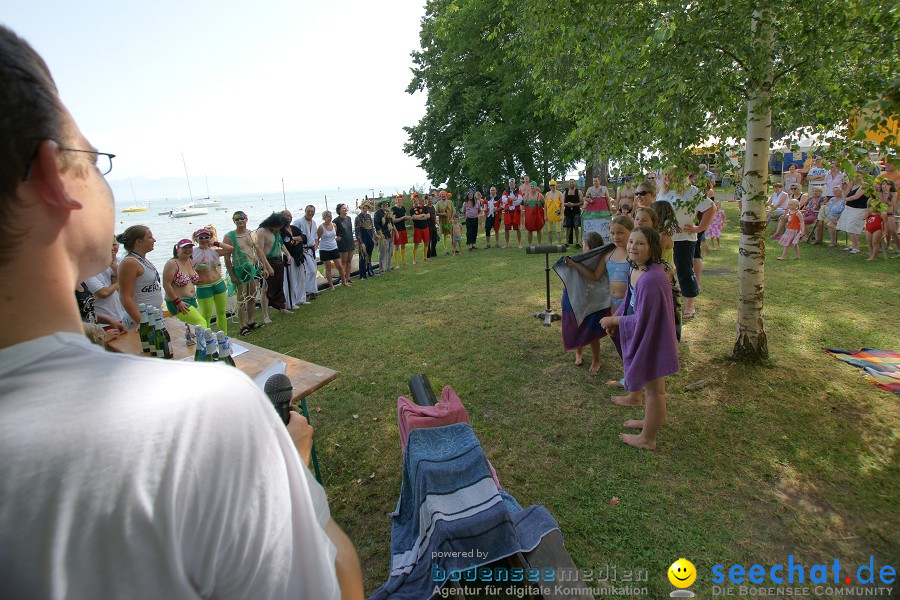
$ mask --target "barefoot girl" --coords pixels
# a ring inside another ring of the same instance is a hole
[[[792,199],[788,202],[786,215],[787,219],[787,225],[785,233],[780,238],[780,243],[783,247],[783,253],[777,260],[785,260],[789,246],[793,246],[795,251],[795,259],[800,259],[799,243],[805,233],[805,223],[799,209],[799,203],[796,199]]]
[[[592,362],[590,368],[590,373],[595,373],[600,369],[599,354],[599,340],[606,336],[606,332],[600,325],[600,319],[612,313],[609,307],[587,315],[580,324],[578,324],[566,290],[564,288],[562,303],[562,334],[564,347],[567,351],[574,349],[576,353],[576,366],[583,364],[583,347],[589,345],[592,352]],[[598,260],[596,267],[592,270],[579,263],[566,258],[566,266],[576,269],[582,277],[590,281],[599,281],[607,276],[607,256]],[[585,252],[600,247],[603,243],[601,235],[596,232],[591,232],[585,235],[583,246]]]
[[[633,395],[645,390],[646,402],[644,420],[627,420],[623,426],[642,430],[639,435],[621,434],[620,438],[626,444],[651,450],[656,449],[656,437],[665,418],[665,376],[676,373],[679,369],[676,341],[672,292],[669,277],[660,263],[662,250],[659,235],[655,229],[640,227],[631,232],[627,247],[631,270],[626,298],[614,316],[602,318],[601,324],[611,336],[623,360],[627,390]]]

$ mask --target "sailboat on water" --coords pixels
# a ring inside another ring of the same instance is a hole
[[[129,179],[129,183],[131,187],[133,198],[135,204],[122,210],[121,213],[131,213],[146,212],[150,206],[146,205],[142,205],[137,202],[133,186],[133,184],[130,177]]]
[[[169,216],[173,218],[183,218],[204,215],[208,214],[209,210],[208,207],[200,203],[195,203],[193,200],[192,192],[184,155],[182,153],[182,157],[186,179],[189,191],[191,202],[188,204],[177,207],[170,212]]]

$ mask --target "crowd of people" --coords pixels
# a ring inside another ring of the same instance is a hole
[[[779,260],[786,259],[788,248],[794,248],[794,259],[800,259],[799,245],[803,241],[816,245],[826,243],[824,231],[828,231],[827,247],[837,247],[838,232],[845,232],[851,243],[844,249],[851,254],[860,254],[860,237],[864,232],[868,249],[867,261],[876,261],[880,253],[885,260],[892,249],[892,258],[900,258],[900,241],[897,218],[897,189],[900,184],[900,173],[891,161],[886,162],[884,172],[876,177],[874,190],[868,189],[864,177],[864,165],[857,166],[855,177],[850,177],[842,171],[837,160],[831,161],[829,170],[825,168],[824,156],[816,156],[800,170],[794,163],[783,174],[782,181],[774,184],[772,194],[768,202],[767,221],[777,223],[772,239],[778,239],[784,250]]]
[[[460,208],[441,189],[391,200],[364,201],[354,220],[345,204],[317,218],[312,205],[296,221],[288,211],[267,215],[254,229],[243,211],[233,213],[234,229],[220,237],[213,227],[201,227],[176,243],[161,271],[147,257],[157,243],[150,228],[138,224],[113,237],[114,201],[106,179],[113,156],[93,148],[63,104],[46,63],[23,39],[0,25],[0,172],[0,274],[9,283],[0,301],[7,315],[26,310],[27,320],[11,319],[0,331],[0,454],[0,544],[13,550],[0,557],[5,591],[15,597],[83,596],[363,598],[361,569],[352,543],[331,518],[326,495],[309,471],[313,428],[295,411],[284,428],[266,396],[243,374],[223,366],[156,360],[105,351],[84,339],[84,322],[107,324],[107,337],[134,330],[141,318],[140,305],[163,306],[182,322],[228,331],[228,296],[237,299],[236,323],[242,336],[269,323],[272,309],[286,313],[318,297],[317,262],[323,261],[326,288],[352,287],[353,254],[358,254],[358,281],[407,265],[406,248],[412,227],[412,265],[444,255],[460,255],[464,220],[467,252],[476,252],[482,230],[487,248],[514,247],[547,239],[588,251],[612,243],[592,270],[568,260],[584,279],[609,281],[610,305],[580,321],[566,318],[572,304],[564,298],[563,340],[581,365],[585,345],[592,350],[591,371],[599,370],[598,341],[610,335],[622,359],[625,394],[612,400],[626,406],[646,405],[644,419],[625,421],[624,427],[641,431],[620,436],[629,445],[653,450],[665,416],[665,377],[677,372],[681,321],[695,317],[702,273],[703,234],[716,241],[725,222],[712,175],[702,164],[692,181],[681,181],[672,170],[654,173],[642,182],[626,181],[613,198],[598,178],[584,191],[571,179],[565,190],[510,179],[503,192],[470,190]],[[896,178],[881,186],[877,205],[849,182],[833,183],[830,189],[777,201],[789,248],[810,231],[820,243],[825,228],[847,231],[853,239],[849,252],[858,253],[859,224],[876,220],[881,239],[872,230],[869,245],[896,244]],[[590,213],[609,213],[607,238],[588,227]],[[835,197],[844,209],[835,214]]]

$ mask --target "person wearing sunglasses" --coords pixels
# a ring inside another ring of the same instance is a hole
[[[198,245],[193,250],[191,261],[199,279],[196,285],[196,295],[200,313],[207,322],[212,326],[212,318],[215,313],[215,327],[227,334],[227,315],[226,311],[227,287],[221,273],[221,257],[228,255],[230,251],[214,239],[214,229],[211,225],[194,231],[192,238]]]
[[[363,598],[361,569],[352,544],[331,518],[326,494],[308,470],[313,430],[297,412],[285,428],[265,394],[239,369],[109,352],[90,343],[82,333],[81,315],[72,294],[78,283],[107,267],[116,215],[113,194],[92,154],[92,147],[61,100],[46,63],[22,38],[0,25],[0,204],[4,210],[0,276],[8,284],[0,298],[0,307],[9,317],[0,330],[0,457],[0,565],[4,598],[110,598],[133,597],[160,598]],[[129,251],[144,251],[153,236],[144,227],[140,238],[127,236]],[[91,65],[75,61],[71,68],[91,73]],[[146,284],[161,298],[157,281]],[[123,259],[120,271],[136,259]]]

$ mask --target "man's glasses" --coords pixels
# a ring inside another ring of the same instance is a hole
[[[94,164],[100,175],[104,176],[111,172],[112,166],[112,160],[116,155],[97,151],[67,148],[63,147],[57,148],[62,151],[85,153],[94,155]],[[22,181],[27,183],[30,173],[31,165],[37,156],[40,146],[37,146],[27,162]]]
[[[636,196],[640,196],[642,197],[649,194],[649,192],[647,191],[636,191],[635,194]]]

